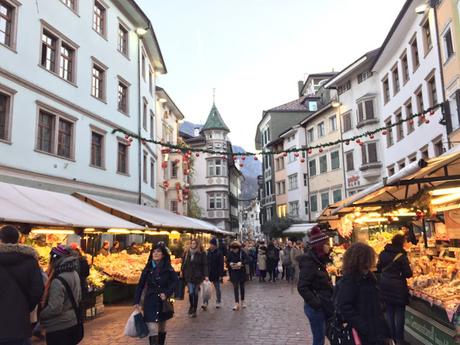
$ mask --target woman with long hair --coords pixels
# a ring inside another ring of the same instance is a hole
[[[197,310],[200,287],[200,285],[204,280],[208,280],[208,271],[207,256],[202,245],[198,239],[192,239],[190,243],[190,247],[184,255],[182,262],[181,273],[187,285],[189,293],[189,299],[190,305],[188,313],[191,317],[197,317]]]
[[[241,307],[246,309],[245,298],[245,292],[246,270],[246,266],[249,261],[247,254],[243,251],[241,243],[237,241],[233,241],[230,246],[230,250],[227,259],[227,265],[231,281],[233,285],[234,289],[235,305],[233,308],[234,311],[240,310],[240,296],[241,298]]]
[[[384,345],[388,343],[389,334],[387,325],[385,321],[383,309],[377,286],[377,281],[372,271],[375,267],[376,263],[376,253],[371,247],[363,243],[355,243],[344,253],[343,264],[343,269],[344,275],[337,285],[337,305],[339,314],[344,322],[349,323],[357,332],[361,340],[362,345]]]
[[[149,341],[150,345],[164,345],[166,337],[166,322],[174,316],[172,310],[165,310],[164,305],[173,294],[178,280],[177,275],[171,265],[170,256],[170,252],[163,242],[158,242],[151,250],[148,261],[143,271],[135,294],[134,306],[139,312],[142,308],[144,313],[144,318],[151,332],[155,332],[155,325],[157,323],[158,335],[149,337]],[[141,297],[145,291],[145,295],[142,307],[141,305]]]

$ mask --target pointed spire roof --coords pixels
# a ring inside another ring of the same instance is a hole
[[[207,120],[205,124],[202,128],[201,131],[214,129],[220,130],[224,130],[228,132],[230,132],[229,128],[227,127],[222,118],[214,102],[213,105],[209,114]]]

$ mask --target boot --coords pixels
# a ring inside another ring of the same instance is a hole
[[[160,332],[159,335],[151,336],[149,338],[149,345],[158,345],[159,343],[159,338]]]
[[[158,335],[158,345],[165,345],[166,335],[168,333],[164,332],[159,332]]]
[[[198,295],[194,295],[193,302],[192,318],[193,317],[197,317],[198,300]]]
[[[188,315],[192,315],[193,313],[194,300],[194,296],[193,294],[189,294],[189,299],[190,307],[189,305]]]

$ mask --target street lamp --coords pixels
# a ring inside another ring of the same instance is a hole
[[[331,102],[331,106],[334,108],[337,108],[341,106],[342,105],[339,101],[335,100]]]

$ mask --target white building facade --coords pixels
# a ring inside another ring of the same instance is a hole
[[[63,192],[80,191],[109,196],[150,205],[157,205],[154,177],[157,155],[155,146],[135,140],[131,142],[121,133],[111,133],[118,128],[132,134],[150,137],[156,122],[148,115],[155,112],[155,75],[166,71],[159,47],[149,20],[134,1],[107,0],[81,1],[35,1],[1,0],[0,7],[7,15],[0,19],[2,28],[8,28],[0,36],[0,127],[0,180]]]

